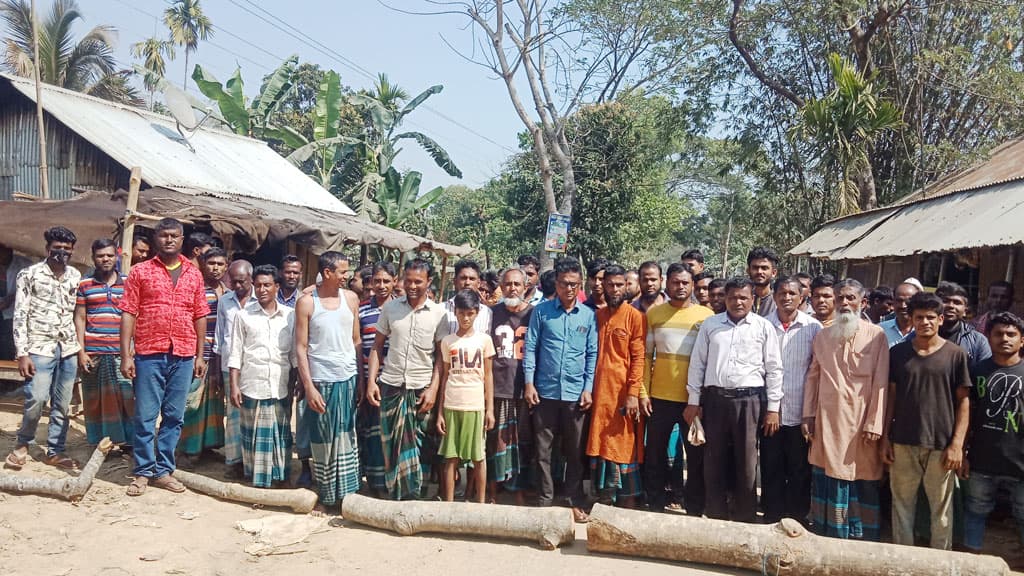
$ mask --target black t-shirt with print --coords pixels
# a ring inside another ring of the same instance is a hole
[[[972,410],[969,439],[968,458],[971,471],[992,475],[1007,476],[1024,479],[1024,405],[1022,390],[1024,386],[1024,361],[1012,366],[1002,367],[989,358],[972,367]]]
[[[523,350],[525,343],[525,337],[533,310],[533,306],[527,306],[523,311],[513,312],[501,302],[491,308],[492,313],[491,334],[495,350],[495,355],[492,362],[492,373],[494,392],[494,398],[504,399],[521,398],[523,394],[524,383],[523,360]]]

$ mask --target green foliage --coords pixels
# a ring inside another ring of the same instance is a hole
[[[40,78],[43,82],[109,100],[135,105],[143,105],[138,91],[126,81],[130,73],[120,69],[114,55],[116,31],[112,26],[97,25],[75,42],[71,29],[83,16],[75,0],[55,0],[47,16],[39,21]],[[24,0],[0,0],[0,19],[4,24],[3,61],[7,69],[19,76],[32,77],[35,70],[31,5]]]
[[[143,83],[145,87],[151,94],[151,107],[152,105],[152,95],[156,90],[159,80],[165,76],[167,59],[173,60],[175,56],[174,44],[170,41],[155,37],[151,37],[131,45],[131,53],[134,58],[142,59],[145,72],[143,76]]]
[[[183,47],[185,54],[185,66],[187,75],[189,58],[190,54],[196,51],[200,40],[205,41],[214,35],[213,23],[204,13],[199,0],[175,0],[164,10],[164,24],[168,28],[171,41],[175,44]]]
[[[270,121],[292,89],[298,57],[292,56],[283,62],[280,66],[264,79],[260,92],[251,102],[247,102],[244,92],[244,85],[240,68],[223,84],[201,66],[196,64],[192,77],[203,95],[217,104],[221,117],[236,134],[257,138],[272,138],[294,143],[300,143],[300,137],[290,128],[273,126]]]

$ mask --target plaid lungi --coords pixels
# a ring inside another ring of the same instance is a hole
[[[313,382],[325,402],[324,415],[307,408],[304,416],[309,432],[314,475],[321,504],[328,506],[338,503],[347,495],[359,490],[359,463],[355,421],[355,391],[356,379],[352,378],[337,382]]]
[[[419,498],[424,476],[429,473],[430,462],[436,457],[437,447],[423,446],[428,441],[427,434],[432,419],[426,414],[418,413],[416,402],[423,390],[415,390],[387,385],[381,385],[380,427],[382,448],[385,464],[385,478],[388,497],[393,500],[407,500]],[[421,460],[421,452],[425,455],[425,459]]]
[[[115,444],[132,443],[134,435],[133,415],[134,411],[134,398],[132,381],[123,377],[120,372],[120,356],[115,354],[92,355],[95,362],[91,372],[81,371],[82,391],[87,439],[90,444],[97,444],[106,436]]]
[[[642,486],[638,463],[619,464],[600,457],[591,457],[591,481],[594,489],[607,499],[614,501],[618,498],[636,497],[642,493]]]
[[[357,409],[357,417],[356,424],[359,443],[359,451],[361,474],[365,476],[368,487],[380,491],[386,490],[384,453],[382,449],[380,419],[380,408],[365,402]]]
[[[519,400],[500,398],[494,400],[495,408],[495,427],[486,433],[487,474],[489,482],[498,482],[507,483],[506,488],[514,489],[522,466],[520,459],[519,444]]]
[[[213,393],[211,385],[212,373],[208,372],[203,381],[194,378],[189,396],[197,393],[199,397],[197,407],[193,408],[186,407],[181,434],[178,446],[180,451],[189,455],[196,456],[200,454],[206,449],[212,449],[224,446],[225,439],[224,435],[225,397],[223,393],[223,388]]]
[[[228,400],[225,404],[226,411],[224,421],[224,450],[225,462],[228,466],[243,463],[242,448],[241,416],[239,408],[237,408]],[[223,372],[223,380],[229,388],[229,372]]]
[[[819,535],[847,539],[880,540],[880,504],[879,495],[880,481],[870,481],[866,480],[846,481],[828,477],[823,468],[812,466],[812,488],[811,509],[812,531]]]
[[[291,398],[275,399],[253,399],[243,395],[242,404],[239,410],[243,462],[245,474],[252,478],[253,486],[261,488],[269,488],[275,481],[280,482],[289,480],[292,441],[291,432]]]

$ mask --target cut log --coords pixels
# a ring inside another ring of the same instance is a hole
[[[113,445],[109,438],[105,438],[99,443],[79,475],[62,478],[51,478],[17,474],[0,473],[0,491],[18,494],[38,494],[62,497],[71,501],[78,501],[87,493],[108,452],[112,449]]]
[[[769,574],[812,576],[838,575],[851,576],[1002,576],[1010,573],[1006,562],[996,557],[889,544],[821,537],[808,532],[796,521],[788,518],[774,525],[758,525],[620,509],[598,504],[593,507],[587,529],[588,551],[734,567]]]
[[[235,483],[223,482],[207,477],[177,469],[172,475],[189,489],[221,499],[273,507],[288,508],[297,513],[310,513],[317,503],[318,497],[315,492],[305,489],[262,489]]]
[[[576,538],[571,510],[567,508],[531,508],[493,504],[489,505],[455,502],[411,501],[385,501],[354,494],[345,497],[342,504],[342,516],[347,520],[398,533],[403,536],[426,532],[494,537],[535,541],[544,549],[553,550],[558,546],[571,543]]]

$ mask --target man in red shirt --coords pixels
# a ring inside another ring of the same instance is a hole
[[[175,469],[174,451],[180,437],[187,393],[193,378],[203,379],[207,366],[203,358],[204,336],[209,309],[205,296],[203,275],[189,260],[181,255],[183,232],[181,222],[167,217],[155,226],[154,237],[157,257],[132,268],[125,282],[124,297],[121,303],[121,371],[125,377],[133,380],[135,395],[134,437],[135,477],[126,492],[130,496],[140,496],[149,484],[174,492],[183,492],[186,488],[171,475]],[[158,415],[162,418],[159,432],[155,429]]]

